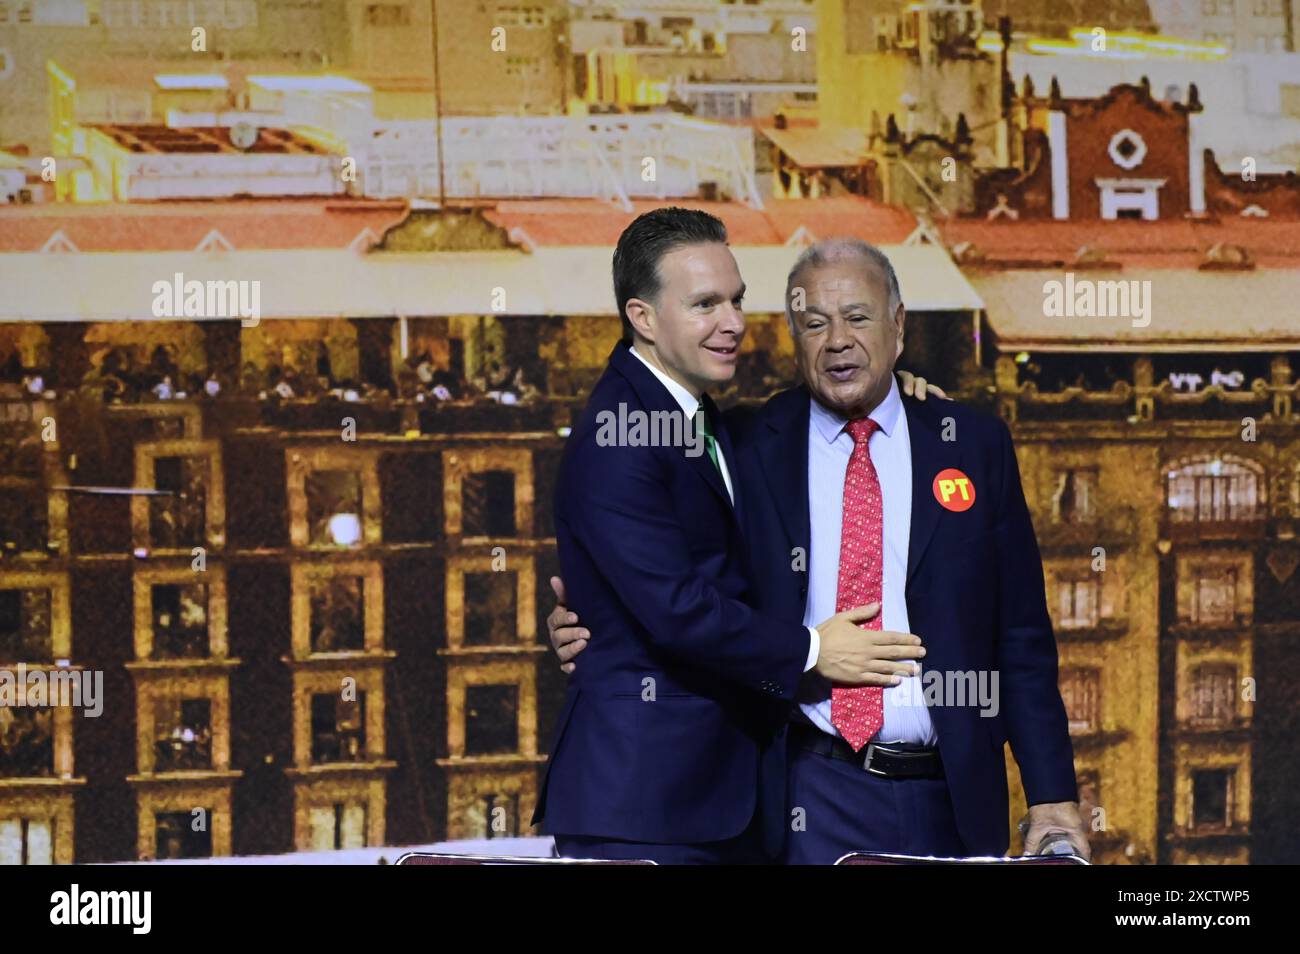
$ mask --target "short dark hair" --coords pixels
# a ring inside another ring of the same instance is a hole
[[[663,285],[657,267],[664,256],[680,247],[711,243],[727,244],[727,231],[721,220],[705,212],[677,207],[666,207],[652,210],[637,217],[622,233],[613,256],[613,284],[625,342],[633,339],[633,330],[626,314],[626,303],[633,298],[655,301]]]

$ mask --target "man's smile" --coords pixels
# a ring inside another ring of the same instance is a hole
[[[738,345],[734,343],[723,345],[710,345],[706,344],[702,346],[719,360],[729,362],[734,362],[738,353]]]

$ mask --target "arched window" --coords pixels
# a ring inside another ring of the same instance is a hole
[[[1174,465],[1167,473],[1167,501],[1173,520],[1180,522],[1212,522],[1257,520],[1263,518],[1266,487],[1262,467],[1250,461],[1225,456],[1182,462]]]

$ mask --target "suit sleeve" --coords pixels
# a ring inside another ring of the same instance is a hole
[[[565,490],[570,496],[562,518],[656,647],[674,658],[772,698],[793,699],[809,656],[811,635],[804,625],[781,622],[760,614],[742,602],[724,595],[699,571],[675,511],[662,458],[647,448],[598,448],[588,442],[571,471],[576,485]]]
[[[1002,477],[997,530],[999,580],[998,657],[1004,722],[1029,805],[1077,800],[1077,788],[1066,714],[1058,686],[1057,649],[1046,600],[1042,562],[1022,486],[1017,460],[1009,431],[1004,423],[998,423]]]

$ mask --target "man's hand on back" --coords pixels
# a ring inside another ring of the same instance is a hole
[[[944,390],[935,385],[928,383],[925,378],[913,374],[904,370],[896,370],[900,385],[900,390],[902,394],[913,397],[920,401],[925,401],[929,393],[942,399],[951,400]]]
[[[892,686],[898,684],[903,676],[917,674],[921,669],[913,660],[925,655],[920,638],[914,634],[863,629],[860,625],[879,613],[879,603],[874,603],[836,614],[816,627],[820,638],[820,650],[813,671],[834,683],[844,685]],[[546,620],[550,642],[561,663],[562,672],[571,674],[576,668],[575,658],[587,648],[591,633],[578,625],[579,617],[565,606],[565,588],[561,577],[552,577],[550,582],[558,602]]]
[[[556,605],[547,618],[548,632],[552,646],[561,663],[561,670],[566,673],[572,673],[576,667],[573,661],[586,647],[591,634],[587,630],[578,626],[578,616],[570,611],[565,604],[565,590],[562,577],[551,577],[550,582],[557,601]]]

